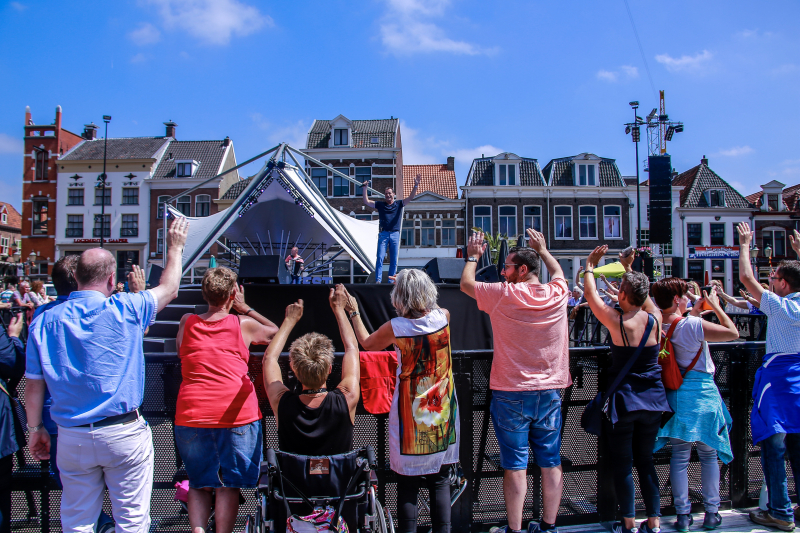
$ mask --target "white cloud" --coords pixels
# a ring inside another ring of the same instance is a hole
[[[747,145],[743,146],[734,147],[729,149],[724,149],[720,150],[713,155],[717,156],[728,157],[735,157],[749,154],[755,152],[750,146]]]
[[[613,82],[617,82],[617,73],[605,70],[601,70],[597,72],[597,78],[604,81]]]
[[[29,6],[26,6],[19,2],[13,1],[8,4],[17,11],[24,11]]]
[[[746,29],[736,33],[737,37],[746,39],[759,38],[769,38],[775,36],[775,33],[768,31],[763,32],[758,29]]]
[[[485,48],[465,41],[456,40],[447,37],[445,31],[437,25],[429,20],[432,17],[441,16],[449,4],[449,0],[388,0],[388,10],[380,27],[381,37],[383,43],[389,51],[397,55],[410,55],[416,53],[428,53],[441,52],[465,55],[491,55],[497,53],[498,47]]]
[[[451,155],[454,155],[456,161],[460,161],[467,166],[468,169],[474,159],[483,156],[487,157],[492,156],[492,157],[504,152],[506,150],[490,145],[483,145],[473,148],[467,148],[455,150]],[[463,175],[464,179],[466,179],[466,175]]]
[[[178,28],[183,30],[207,44],[224,45],[229,43],[232,36],[242,37],[256,32],[264,27],[269,27],[274,25],[272,18],[261,13],[258,8],[248,5],[237,0],[147,0],[147,2],[156,6],[165,27],[169,29]]]
[[[791,74],[800,70],[800,66],[796,64],[784,64],[772,70],[771,73],[774,75],[778,75]]]
[[[624,66],[620,66],[620,69],[627,77],[632,78],[638,78],[639,75],[638,70],[636,67],[628,65],[622,65]]]
[[[275,125],[260,113],[251,113],[250,117],[254,124],[260,129],[267,131],[266,139],[272,144],[276,144],[284,142],[299,150],[305,148],[307,134],[311,125],[308,121],[300,120],[280,126]]]
[[[0,153],[18,154],[22,154],[24,147],[22,140],[11,136],[6,134],[0,133]]]
[[[156,27],[149,23],[143,23],[140,27],[130,32],[128,36],[134,43],[141,46],[155,43],[160,40],[160,32]]]
[[[795,165],[800,164],[800,159],[787,159],[782,162],[782,164],[787,165]]]
[[[660,54],[655,57],[656,61],[662,64],[671,72],[690,71],[699,69],[704,64],[708,62],[714,56],[709,50],[702,50],[704,51],[693,56],[684,55],[679,58],[675,58],[667,54]]]
[[[147,58],[143,53],[137,53],[131,58],[130,62],[135,64],[140,63],[146,62]]]
[[[439,153],[442,143],[435,140],[433,137],[423,138],[420,134],[419,130],[411,128],[405,122],[401,120],[400,129],[402,138],[403,156],[403,163],[411,165],[418,164],[434,164],[443,162],[443,158]]]

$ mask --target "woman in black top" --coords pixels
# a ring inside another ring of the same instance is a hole
[[[290,365],[302,386],[302,392],[298,394],[291,391],[284,385],[278,359],[291,331],[303,315],[303,300],[287,306],[286,316],[279,330],[266,351],[263,362],[264,383],[270,404],[275,415],[278,429],[279,449],[287,453],[316,456],[341,454],[352,450],[355,413],[359,398],[360,365],[357,341],[344,308],[347,298],[343,285],[330,289],[329,301],[337,320],[345,349],[342,365],[342,379],[337,388],[329,391],[326,387],[326,382],[332,368],[334,350],[330,339],[318,333],[309,333],[295,340],[290,347]]]
[[[635,530],[635,492],[631,466],[636,465],[648,519],[640,525],[642,533],[660,532],[660,496],[657,476],[653,461],[653,451],[663,412],[671,410],[667,402],[658,357],[660,347],[661,313],[649,297],[649,281],[644,274],[630,271],[634,256],[619,259],[626,271],[619,288],[618,302],[622,313],[604,303],[597,293],[593,270],[609,247],[604,245],[596,248],[587,259],[585,283],[585,297],[592,311],[601,323],[608,328],[611,338],[612,367],[606,380],[611,384],[635,352],[643,337],[647,334],[643,349],[625,377],[609,400],[608,418],[604,423],[602,431],[610,453],[616,491],[623,519],[612,526],[613,533],[627,533]]]

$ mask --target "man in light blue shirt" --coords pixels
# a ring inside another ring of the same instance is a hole
[[[800,261],[782,261],[777,270],[770,275],[770,290],[765,290],[756,280],[750,268],[749,251],[753,236],[748,223],[738,225],[740,252],[739,259],[740,279],[752,296],[760,302],[760,309],[767,317],[766,354],[756,374],[753,390],[754,407],[751,413],[751,432],[753,439],[761,448],[761,460],[768,492],[768,510],[750,511],[750,518],[753,522],[791,532],[795,526],[794,515],[788,493],[785,458],[788,454],[795,480],[800,479]],[[800,234],[795,230],[790,239],[793,248],[800,256]]]
[[[116,260],[107,250],[96,248],[85,251],[80,257],[74,274],[79,286],[63,304],[49,310],[31,324],[28,337],[25,401],[29,427],[29,447],[34,460],[50,459],[50,436],[42,428],[42,410],[45,386],[53,396],[52,418],[59,427],[58,463],[64,488],[61,503],[62,528],[66,531],[92,531],[102,506],[104,487],[108,487],[117,531],[145,533],[150,527],[149,509],[153,474],[153,447],[150,429],[138,412],[143,399],[145,373],[142,342],[145,330],[153,323],[157,312],[177,296],[182,269],[181,258],[187,234],[188,221],[182,218],[173,222],[167,236],[167,263],[158,286],[146,291],[113,295],[116,283]]]

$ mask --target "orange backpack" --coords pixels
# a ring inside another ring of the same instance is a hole
[[[673,321],[666,335],[662,333],[660,350],[658,359],[662,369],[662,381],[666,390],[678,390],[682,384],[684,375],[692,370],[698,361],[704,347],[702,343],[698,352],[688,367],[685,372],[681,372],[676,360],[673,346],[671,342],[671,338],[676,326],[684,318],[682,317]]]

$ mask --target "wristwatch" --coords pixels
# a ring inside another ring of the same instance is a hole
[[[478,259],[473,257],[469,257],[465,259],[465,262],[472,262],[477,263],[478,261]]]
[[[351,321],[354,317],[359,316],[360,316],[360,313],[358,311],[354,311],[349,314],[349,318]]]
[[[252,308],[248,309],[248,311],[244,313],[244,316],[249,316],[250,313],[254,311],[254,310],[255,309]]]
[[[43,428],[44,427],[44,423],[42,421],[40,424],[34,427],[32,427],[26,424],[26,426],[28,430],[29,433],[33,433]]]

